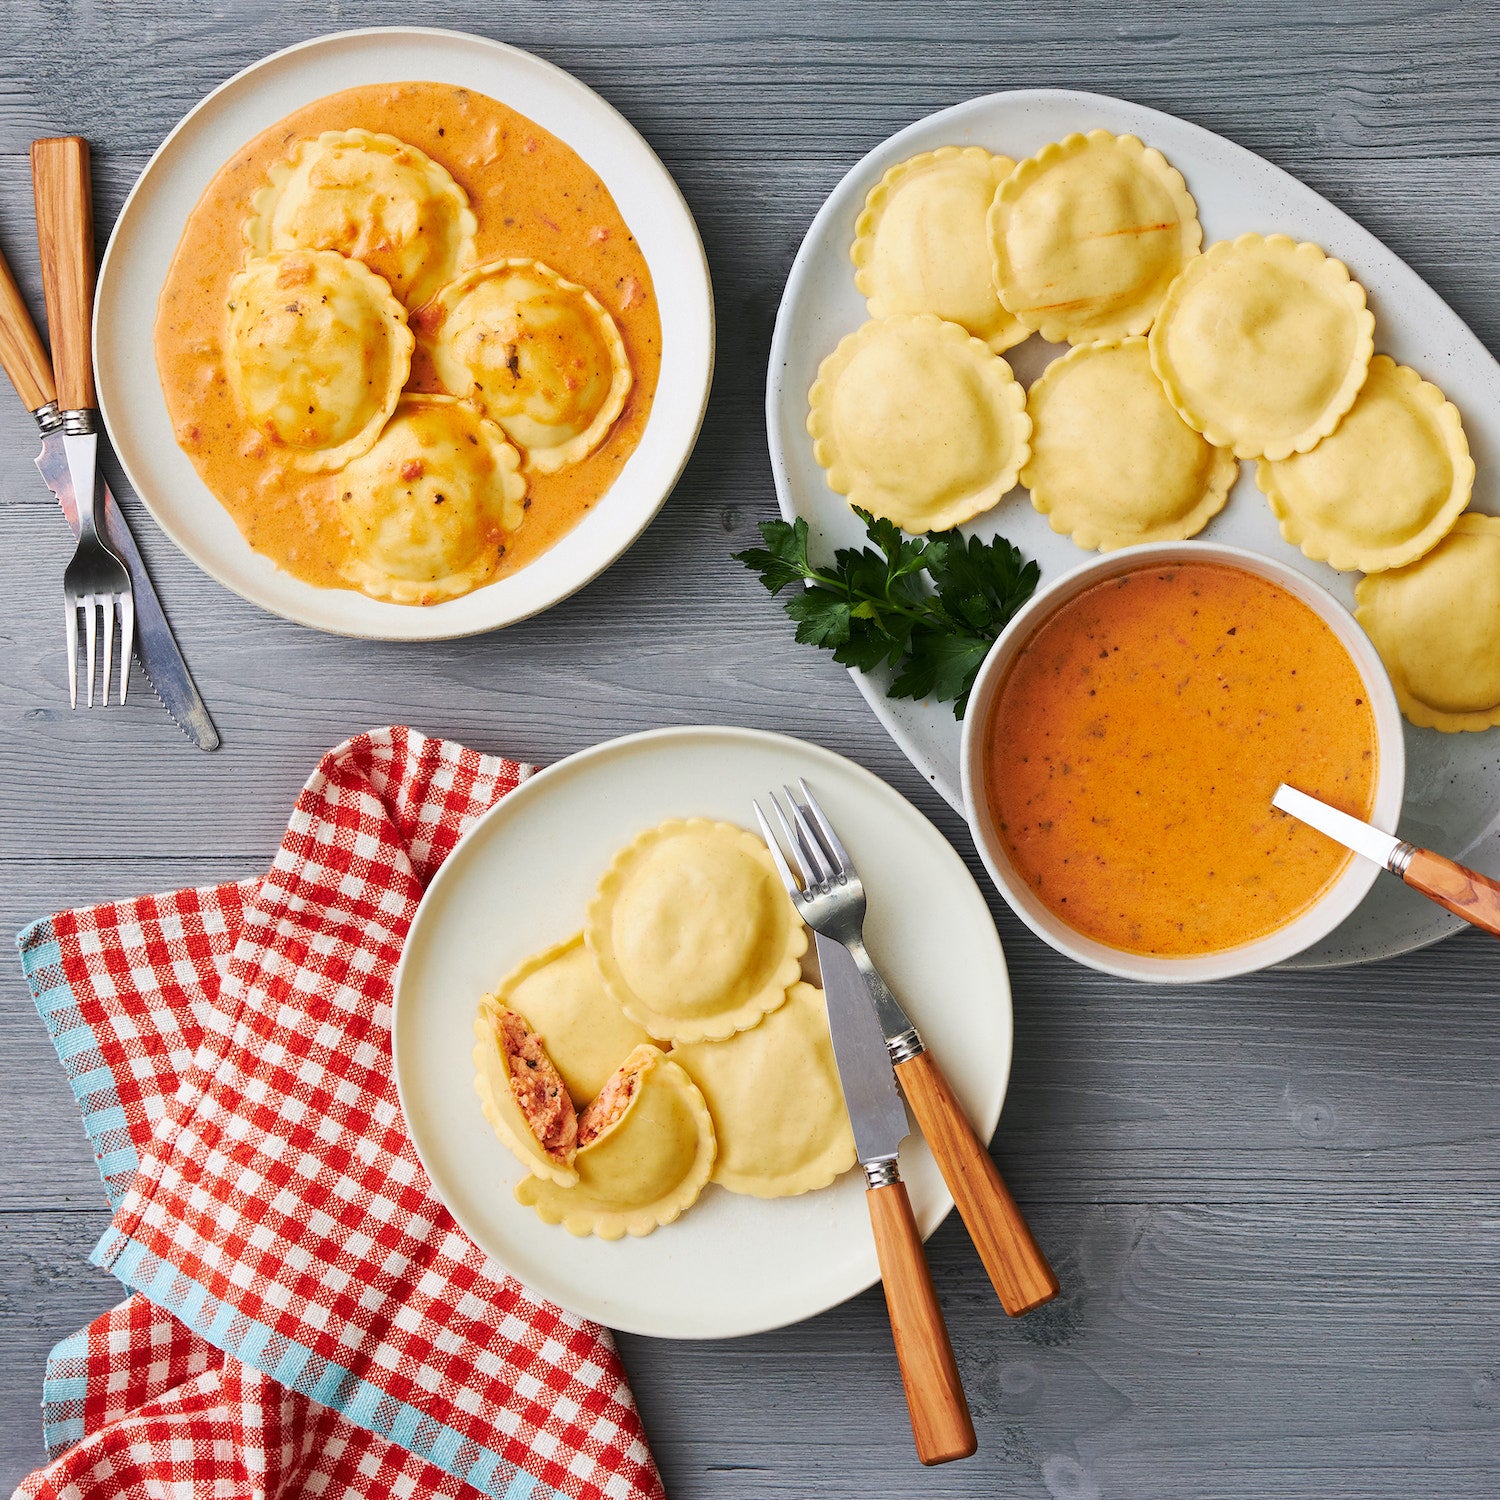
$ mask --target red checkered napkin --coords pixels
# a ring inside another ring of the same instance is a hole
[[[300,796],[275,863],[265,880],[61,915],[21,934],[22,961],[71,1079],[117,1213],[94,1258],[140,1293],[54,1351],[46,1395],[49,1445],[70,1449],[21,1488],[26,1495],[147,1495],[191,1480],[194,1494],[466,1494],[660,1498],[663,1493],[610,1335],[532,1296],[464,1238],[432,1193],[403,1129],[390,1068],[391,976],[423,887],[471,820],[520,782],[524,768],[395,728],[351,739],[326,756]]]

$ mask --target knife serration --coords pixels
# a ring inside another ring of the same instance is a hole
[[[863,1164],[896,1159],[899,1145],[910,1129],[904,1105],[896,1085],[885,1036],[854,959],[842,944],[818,934],[816,944],[835,1058],[847,1108],[853,1128],[858,1159]]]
[[[180,730],[200,749],[215,750],[221,740],[176,642],[138,548],[108,484],[104,483],[105,529],[108,540],[124,560],[131,577],[135,602],[136,656],[157,699]],[[56,498],[75,537],[79,526],[75,492],[59,428],[42,434],[42,447],[35,461],[42,478]]]

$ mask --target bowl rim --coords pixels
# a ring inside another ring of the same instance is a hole
[[[1078,933],[1050,912],[1015,874],[982,796],[984,732],[999,685],[1020,647],[1060,608],[1094,584],[1156,563],[1209,562],[1238,568],[1279,585],[1313,609],[1344,646],[1364,682],[1375,723],[1377,766],[1371,822],[1394,833],[1405,793],[1405,737],[1399,708],[1390,680],[1374,646],[1352,615],[1330,592],[1288,563],[1232,545],[1191,540],[1142,544],[1099,554],[1043,587],[1012,618],[980,665],[963,721],[960,760],[964,813],[985,869],[1013,912],[1037,935],[1060,953],[1099,971],[1144,982],[1193,983],[1241,976],[1281,963],[1325,938],[1360,904],[1381,871],[1373,862],[1354,855],[1336,881],[1297,918],[1263,937],[1213,953],[1168,957],[1131,953]]]

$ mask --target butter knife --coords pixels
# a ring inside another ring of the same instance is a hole
[[[116,501],[105,484],[105,531],[110,544],[128,565],[135,599],[136,655],[156,695],[179,728],[199,749],[214,750],[221,744],[219,736],[178,647],[137,546]],[[79,527],[76,499],[63,442],[63,431],[51,361],[9,267],[0,254],[0,364],[41,431],[41,449],[35,460],[46,486],[53,492],[75,537]]]

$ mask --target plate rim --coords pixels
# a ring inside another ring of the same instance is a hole
[[[322,633],[346,638],[388,641],[446,641],[487,634],[530,619],[565,601],[597,579],[637,542],[671,496],[697,447],[712,390],[717,356],[717,319],[711,272],[699,227],[680,186],[645,137],[617,107],[573,74],[542,56],[501,40],[450,27],[381,25],[321,33],[264,55],[224,79],[186,111],[151,154],[121,205],[98,269],[91,336],[98,409],[115,458],[128,483],[159,529],[188,560],[229,592],[272,615]],[[116,262],[128,255],[120,237],[135,203],[165,153],[222,94],[258,73],[301,53],[356,44],[374,38],[422,37],[492,52],[536,68],[566,88],[581,92],[610,115],[612,125],[625,133],[646,154],[681,211],[685,247],[696,251],[692,266],[700,276],[707,351],[702,357],[701,390],[668,475],[664,469],[660,495],[642,508],[635,523],[614,549],[533,604],[503,611],[498,619],[444,628],[431,607],[399,606],[351,591],[357,611],[372,606],[370,623],[335,624],[292,605],[279,609],[230,578],[222,564],[203,555],[165,517],[131,467],[115,438],[98,351],[107,290]],[[395,630],[396,622],[431,622],[428,629]],[[375,621],[376,609],[390,621],[389,627]]]
[[[557,776],[589,761],[606,758],[653,744],[712,739],[795,748],[851,773],[877,796],[895,797],[946,848],[973,889],[1004,985],[1005,1037],[1002,1065],[995,1070],[1000,1083],[992,1110],[973,1122],[982,1142],[988,1145],[995,1135],[1009,1091],[1015,1039],[1013,990],[1009,961],[983,889],[957,849],[925,813],[888,782],[853,759],[814,741],[785,733],[742,726],[701,723],[653,728],[603,740],[535,771],[476,819],[454,846],[426,889],[412,918],[392,981],[392,1073],[408,1138],[437,1199],[467,1237],[509,1275],[522,1279],[508,1268],[503,1254],[474,1232],[449,1203],[423,1149],[423,1129],[415,1126],[407,1103],[400,1021],[408,958],[425,912],[447,884],[459,878],[457,856],[483,829],[512,815]],[[867,1291],[880,1281],[879,1270],[821,1306],[774,1319],[700,1330],[663,1330],[565,1302],[551,1292],[523,1282],[529,1290],[578,1315],[625,1333],[647,1337],[692,1340],[744,1337],[777,1330],[811,1319]],[[945,1222],[955,1207],[946,1183],[938,1178],[935,1193],[936,1212],[922,1232],[924,1242]],[[920,1143],[921,1133],[913,1122],[909,1138]]]
[[[778,407],[784,398],[783,374],[787,348],[794,337],[792,305],[801,288],[817,246],[834,221],[834,204],[854,178],[866,172],[871,159],[948,120],[1002,104],[1018,108],[1058,102],[1084,107],[1123,107],[1150,121],[1157,120],[1212,142],[1212,149],[1248,159],[1315,197],[1357,241],[1393,261],[1449,315],[1476,352],[1482,353],[1500,376],[1500,362],[1436,290],[1385,242],[1323,194],[1263,155],[1193,121],[1133,100],[1089,90],[1043,87],[992,91],[961,100],[920,117],[874,142],[829,189],[806,231],[789,270],[775,320],[768,361],[764,411],[769,455],[778,509],[784,520],[793,521],[801,514],[794,502]],[[882,727],[921,776],[961,817],[965,816],[960,779],[949,786],[942,766],[917,743],[890,705],[880,683],[854,666],[846,671]],[[1312,972],[1364,965],[1421,951],[1448,938],[1466,925],[1461,918],[1440,912],[1433,917],[1434,932],[1400,950],[1318,960],[1299,956],[1275,967]]]

